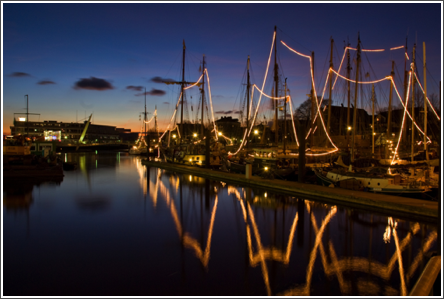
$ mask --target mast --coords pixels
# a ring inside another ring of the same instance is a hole
[[[405,61],[404,68],[404,100],[407,104],[407,90],[408,84],[407,80],[408,80],[407,61],[407,36],[406,39],[405,51],[404,60]],[[403,136],[406,136],[407,138],[407,125],[404,125],[403,130]],[[408,143],[408,139],[406,138],[405,137],[403,142],[405,146],[406,143]]]
[[[145,135],[144,133],[145,137],[145,143],[147,139],[146,121],[146,113],[147,115],[146,108],[146,86],[145,89],[145,105],[144,120],[144,127]]]
[[[283,146],[283,151],[284,155],[286,155],[286,151],[287,133],[287,127],[286,118],[287,94],[287,78],[285,78],[284,96],[284,129]]]
[[[329,94],[328,113],[327,130],[327,134],[330,134],[331,114],[331,109],[332,95],[331,97],[332,91],[332,80],[331,71],[333,68],[333,47],[334,41],[331,37],[331,47],[330,64],[330,68],[329,73],[330,77],[329,78]]]
[[[250,57],[248,54],[247,67],[247,120],[246,118],[247,129],[248,131],[249,125],[249,115],[250,109],[249,111],[250,106],[249,102],[250,98],[250,78],[249,68],[250,64]]]
[[[29,99],[28,95],[26,95],[27,99],[26,114],[26,124],[27,130],[26,135],[28,138],[29,132],[29,125],[28,121],[29,115]]]
[[[274,41],[275,53],[275,69],[274,67],[275,74],[274,78],[275,82],[275,96],[277,99],[278,95],[278,69],[277,60],[277,56],[276,37]],[[276,98],[274,102],[275,104],[275,141],[277,148],[278,146],[278,131],[279,133],[278,126],[278,101]],[[276,36],[276,25],[275,27],[275,38]]]
[[[347,109],[347,126],[346,133],[347,145],[347,149],[349,146],[349,136],[348,129],[350,126],[350,82],[351,81],[347,80],[347,98],[348,102]],[[351,79],[351,75],[350,74],[351,70],[350,61],[350,49],[347,48],[347,78],[350,79]],[[349,48],[350,44],[348,44],[348,46]]]
[[[375,99],[374,84],[372,84],[372,158],[374,158],[374,139],[375,135],[374,128],[374,111]]]
[[[185,82],[184,78],[185,68],[185,51],[186,49],[185,42],[183,39],[183,50],[182,69],[182,73],[181,92],[181,115],[180,122],[181,120],[180,132],[181,130],[179,138],[181,139],[184,137],[182,137],[184,133],[183,118],[183,111],[184,93],[184,86]]]
[[[314,143],[314,129],[315,111],[316,103],[317,99],[315,99],[314,92],[314,52],[312,52],[312,64],[311,66],[313,79],[312,80],[312,86],[311,93],[312,107],[311,116],[312,114],[311,125],[311,145],[309,146],[313,147]]]
[[[390,138],[391,134],[391,120],[392,104],[393,86],[394,74],[395,76],[394,69],[394,65],[395,63],[396,62],[392,61],[392,68],[391,75],[392,79],[390,85],[389,99],[388,110],[388,114],[387,133],[387,138]]]
[[[412,163],[414,160],[413,156],[414,152],[414,131],[415,127],[414,124],[415,124],[414,120],[415,114],[414,115],[415,109],[414,111],[415,105],[414,107],[415,91],[415,84],[416,82],[414,74],[415,74],[415,66],[416,46],[416,42],[413,47],[412,62],[412,74],[413,72],[412,79],[412,116],[411,141],[412,139],[411,148],[411,159]]]
[[[201,139],[203,139],[204,135],[204,97],[205,95],[204,90],[204,86],[205,62],[205,55],[203,55],[202,72],[202,86],[201,91],[202,95],[201,110]]]
[[[427,144],[427,96],[427,92],[426,73],[426,46],[424,41],[423,43],[423,61],[424,81],[424,148],[426,155],[426,160],[429,161],[428,149]]]
[[[157,104],[155,107],[154,117],[155,123],[155,129],[157,140],[158,140],[159,135],[158,130],[157,115]]]
[[[352,140],[352,154],[351,161],[354,162],[355,156],[355,141],[356,129],[357,109],[357,103],[358,89],[359,69],[361,57],[360,56],[361,52],[360,39],[359,33],[358,32],[358,36],[357,57],[357,62],[355,90],[354,107],[353,115]]]

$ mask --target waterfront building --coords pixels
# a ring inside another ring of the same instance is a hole
[[[20,117],[18,118],[14,118],[13,126],[10,127],[11,131],[11,135],[20,135],[27,136],[33,140],[57,141],[71,143],[76,143],[80,138],[87,123],[87,121],[81,122],[60,122],[52,120],[36,121],[26,121],[25,118]],[[137,133],[131,133],[131,129],[118,128],[114,126],[95,124],[90,123],[83,140],[87,143],[110,143],[121,142],[122,140],[129,141],[133,141],[137,139]]]
[[[215,121],[217,128],[218,131],[223,133],[226,137],[231,138],[241,138],[243,132],[241,128],[241,125],[238,119],[233,119],[231,116],[225,117],[224,116],[219,119]]]

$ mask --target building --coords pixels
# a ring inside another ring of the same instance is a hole
[[[241,125],[238,119],[234,119],[230,116],[228,117],[222,117],[219,119],[215,121],[217,128],[217,130],[223,134],[225,136],[229,138],[242,138],[242,132]]]
[[[28,136],[33,140],[37,139],[50,141],[57,140],[61,142],[74,143],[78,142],[85,128],[87,121],[80,123],[67,123],[50,120],[40,121],[26,121],[26,119],[19,117],[21,118],[14,118],[14,123],[11,127],[11,135],[17,135]],[[129,141],[137,139],[137,134],[132,134],[130,129],[118,128],[114,126],[91,124],[90,122],[83,140],[87,143],[110,143],[121,142],[122,140]]]

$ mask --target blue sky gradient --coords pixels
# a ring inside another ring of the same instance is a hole
[[[181,77],[182,41],[186,42],[186,81],[198,79],[200,61],[205,53],[210,80],[215,117],[228,116],[239,117],[233,112],[240,109],[242,83],[248,55],[251,59],[252,83],[262,86],[273,35],[274,26],[278,26],[277,38],[303,54],[315,53],[315,81],[320,95],[327,75],[331,36],[334,40],[334,68],[338,68],[347,39],[352,47],[356,47],[358,32],[364,49],[386,49],[380,53],[367,53],[363,60],[363,66],[375,80],[390,75],[391,59],[395,61],[398,88],[402,88],[402,73],[404,69],[404,50],[388,51],[392,47],[404,45],[408,36],[408,52],[411,57],[413,43],[417,43],[417,66],[421,81],[423,76],[422,61],[423,54],[422,43],[426,43],[428,76],[427,81],[428,94],[439,94],[439,86],[442,76],[442,3],[365,3],[166,3],[14,3],[2,2],[2,90],[3,132],[9,135],[14,113],[26,112],[25,94],[29,95],[29,111],[41,116],[30,116],[30,120],[54,120],[66,122],[82,121],[93,112],[93,123],[129,128],[134,132],[140,131],[139,115],[144,109],[144,92],[126,87],[139,86],[152,93],[147,95],[147,109],[151,114],[157,105],[160,127],[164,130],[171,117],[179,94],[179,86],[152,82],[153,77],[167,78],[180,81]],[[278,55],[283,77],[287,79],[294,108],[298,107],[305,99],[311,88],[308,59],[295,55],[278,43]],[[109,84],[100,90],[75,88],[78,82],[93,77]],[[187,93],[189,118],[195,119],[199,97],[197,87]],[[377,90],[381,106],[388,94],[389,82],[384,82]],[[271,67],[264,92],[271,94],[273,72]],[[332,97],[335,104],[343,103],[339,85]],[[259,111],[265,115],[267,106]]]

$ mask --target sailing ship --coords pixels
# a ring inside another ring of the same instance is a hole
[[[378,145],[385,147],[385,158],[375,159],[375,125],[374,120],[375,116],[374,109],[375,98],[374,93],[374,88],[372,85],[372,158],[358,158],[355,139],[356,125],[356,114],[357,86],[355,90],[355,101],[353,117],[351,152],[347,157],[347,163],[342,162],[342,156],[334,163],[336,167],[321,168],[317,168],[315,172],[320,184],[350,189],[412,197],[427,198],[433,198],[438,188],[439,175],[435,171],[438,159],[434,159],[437,155],[433,156],[429,156],[426,144],[423,157],[417,155],[415,160],[414,155],[415,142],[414,137],[415,124],[414,117],[412,117],[412,126],[411,130],[412,144],[410,157],[411,162],[399,158],[399,152],[393,148],[393,141],[388,139],[389,136],[396,136],[396,134],[391,132],[391,107],[393,79],[390,86],[390,93],[388,110],[387,131],[385,134],[378,139]],[[360,40],[358,36],[356,87],[358,83],[358,79],[360,59]],[[414,74],[415,54],[415,48],[414,46],[413,55],[412,71]],[[424,144],[428,143],[425,129],[424,136]],[[393,61],[392,68],[391,79],[394,75],[394,62]],[[412,84],[412,96],[413,98],[415,84]],[[427,128],[427,117],[425,116],[425,121],[424,128]],[[381,137],[387,138],[384,143],[381,142]],[[405,95],[407,104],[408,94],[406,89]],[[414,115],[414,106],[412,102],[412,114]],[[399,145],[399,141],[400,136],[397,136]],[[425,105],[425,112],[427,109],[427,105]]]
[[[164,134],[160,137],[159,142],[168,130],[167,140],[160,143],[160,155],[163,160],[170,163],[177,163],[196,166],[207,166],[206,158],[207,154],[206,138],[208,138],[210,143],[209,147],[210,167],[218,169],[221,165],[221,156],[224,152],[222,145],[216,138],[210,137],[214,131],[209,132],[209,128],[205,128],[204,121],[205,93],[205,77],[207,71],[205,65],[205,56],[203,56],[201,71],[201,82],[189,82],[185,81],[185,54],[186,50],[185,41],[183,41],[182,70],[182,80],[179,82],[163,82],[167,84],[179,84],[181,87],[181,93],[173,117],[177,115],[176,112],[180,104],[180,123],[176,124],[172,130],[169,129],[170,124]],[[200,125],[196,119],[196,123],[192,124],[184,121],[184,104],[185,90],[196,85],[200,87],[201,98],[200,105]],[[194,133],[190,133],[192,126]],[[171,142],[171,136],[175,139]],[[196,131],[200,131],[199,135]]]
[[[297,163],[295,163],[296,156],[287,155],[291,152],[287,143],[287,99],[287,90],[286,81],[283,87],[284,91],[284,96],[279,97],[280,84],[279,77],[279,69],[277,61],[277,54],[276,39],[274,39],[274,81],[270,98],[272,102],[273,117],[271,129],[267,121],[257,126],[252,137],[250,135],[255,124],[256,118],[256,114],[251,118],[250,112],[253,106],[253,97],[250,98],[252,84],[250,82],[250,56],[247,61],[246,103],[242,108],[246,108],[246,124],[244,136],[244,141],[241,145],[236,154],[228,155],[226,162],[227,171],[245,173],[247,164],[252,164],[252,174],[269,178],[294,179],[297,175]],[[267,133],[274,133],[274,141],[269,142]],[[279,121],[278,112],[283,111],[283,121]],[[259,126],[261,128],[262,136],[253,137],[258,133]],[[276,36],[276,27],[273,35]],[[251,143],[251,139],[255,140],[256,142]],[[244,114],[241,108],[241,116]],[[242,147],[243,143],[247,145]]]

